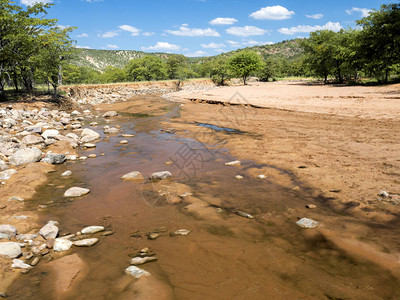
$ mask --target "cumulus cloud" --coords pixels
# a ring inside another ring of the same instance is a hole
[[[41,3],[51,3],[54,1],[50,0],[21,0],[21,4],[28,6],[33,6],[34,4]]]
[[[242,43],[243,46],[248,46],[265,45],[270,45],[275,43],[272,42],[265,42],[253,40],[243,40]]]
[[[227,29],[226,32],[233,35],[245,37],[252,36],[256,36],[263,35],[270,32],[266,31],[268,30],[263,29],[253,26],[246,26],[242,27],[232,27]]]
[[[84,33],[77,35],[78,38],[87,38],[90,36],[88,34]]]
[[[109,44],[105,47],[103,48],[106,49],[112,49],[115,50],[120,48],[116,45],[114,44]]]
[[[279,5],[275,5],[277,6],[269,6],[262,8],[259,10],[250,14],[250,17],[257,20],[283,20],[291,18],[295,13],[294,11],[290,11],[286,8]]]
[[[350,15],[355,12],[360,13],[361,13],[362,18],[363,17],[365,17],[369,16],[370,12],[372,11],[371,9],[363,8],[354,7],[350,10],[346,10],[346,12],[349,16]]]
[[[220,18],[216,18],[210,21],[209,24],[214,25],[231,25],[237,22],[238,22],[238,20],[234,18],[226,18],[218,17]]]
[[[140,35],[141,30],[135,27],[128,25],[123,25],[119,26],[120,29],[124,31],[130,32],[131,34],[131,36],[136,36]]]
[[[226,47],[225,44],[221,43],[216,43],[212,42],[208,44],[201,44],[201,47],[206,48],[212,48],[214,49]]]
[[[108,31],[110,32],[106,32],[102,34],[99,34],[98,37],[105,38],[111,38],[115,37],[119,35],[119,32],[117,31]]]
[[[316,19],[320,19],[324,17],[324,15],[320,13],[316,14],[309,15],[307,14],[305,15],[307,18]]]
[[[172,35],[181,36],[199,37],[200,36],[219,37],[220,35],[218,32],[213,29],[209,28],[204,29],[198,28],[190,28],[189,29],[188,24],[182,24],[179,28],[179,30],[165,30],[165,32]]]
[[[207,54],[207,53],[201,50],[198,50],[198,51],[191,53],[187,53],[186,56],[189,57],[199,57],[206,56]]]
[[[154,51],[176,51],[180,50],[180,46],[166,42],[157,42],[156,45],[147,47],[142,47],[141,49],[144,51],[149,51],[147,50]]]
[[[299,33],[308,33],[313,32],[319,30],[328,30],[335,31],[335,32],[339,31],[343,28],[342,27],[339,22],[333,23],[334,22],[329,22],[324,25],[320,26],[320,25],[313,26],[307,25],[299,25],[295,27],[287,28],[280,28],[278,31],[283,34],[289,35],[293,35]]]
[[[76,45],[75,48],[84,49],[93,49],[91,47],[87,46]]]
[[[231,47],[239,46],[240,44],[240,42],[229,40],[225,42],[227,42]]]
[[[143,36],[153,36],[156,34],[153,32],[145,32],[144,31]]]

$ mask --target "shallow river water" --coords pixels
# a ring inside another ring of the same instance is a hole
[[[235,160],[224,147],[223,140],[218,144],[208,145],[199,142],[194,138],[183,138],[171,131],[163,131],[158,123],[179,114],[179,105],[170,105],[162,116],[123,114],[107,125],[121,125],[121,133],[136,135],[128,138],[117,135],[103,136],[95,149],[81,150],[80,155],[98,154],[96,159],[66,163],[49,176],[49,185],[42,186],[29,204],[35,210],[39,204],[48,204],[49,208],[40,212],[43,225],[49,220],[59,220],[61,233],[74,233],[89,225],[102,225],[113,231],[113,235],[100,238],[100,242],[91,248],[73,248],[87,264],[88,274],[68,295],[66,299],[134,299],[127,291],[125,270],[129,265],[130,255],[148,246],[156,255],[159,260],[140,266],[151,273],[157,282],[150,293],[152,299],[160,299],[163,290],[174,299],[395,299],[400,297],[398,281],[388,272],[368,263],[355,262],[319,235],[297,227],[295,223],[299,217],[291,212],[294,208],[307,214],[306,203],[316,203],[322,214],[335,215],[324,207],[320,199],[314,199],[306,187],[302,187],[302,192],[277,185],[269,179],[259,179],[253,174],[274,166],[260,165],[251,161],[242,161],[241,166],[224,166],[225,162]],[[46,269],[44,260],[33,270],[16,281],[10,290],[11,299],[55,299],[57,287],[51,284],[52,272]],[[124,181],[119,178],[134,169],[141,172],[146,178],[153,172],[168,170],[173,174],[173,179],[163,183]],[[90,187],[90,194],[73,200],[63,198],[64,191],[71,186]],[[179,229],[191,230],[189,235],[171,237],[169,233]],[[170,203],[180,199],[179,195],[189,191],[193,194],[179,203]],[[254,219],[245,218],[236,214],[237,210],[254,215]],[[147,239],[147,234],[153,232],[162,233],[156,240]],[[72,176],[67,179],[59,177],[66,170],[72,170]],[[289,173],[279,169],[297,185],[303,186]],[[118,143],[123,139],[130,141],[126,146]],[[98,132],[106,124],[99,121]],[[235,179],[235,175],[243,175],[243,180]],[[247,134],[233,131],[228,134]]]

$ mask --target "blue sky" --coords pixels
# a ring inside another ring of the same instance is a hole
[[[388,1],[368,0],[338,0],[334,1],[314,0],[257,0],[253,1],[239,0],[163,0],[144,1],[128,0],[43,0],[40,2],[51,2],[55,4],[49,11],[49,17],[59,19],[59,25],[79,27],[70,35],[76,42],[77,47],[99,49],[132,50],[140,50],[148,52],[163,52],[180,53],[190,56],[206,56],[258,44],[274,43],[298,37],[307,37],[310,31],[321,29],[339,30],[341,28],[355,27],[355,21],[368,14],[370,9],[379,9],[381,4],[389,3]],[[28,5],[40,0],[19,0],[22,5]]]

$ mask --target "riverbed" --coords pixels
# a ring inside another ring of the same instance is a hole
[[[49,219],[60,222],[61,234],[74,233],[86,226],[101,225],[114,232],[111,236],[101,237],[98,244],[90,248],[74,248],[74,252],[84,261],[80,276],[65,293],[60,293],[56,278],[65,270],[48,267],[48,262],[43,261],[29,273],[20,277],[9,290],[10,298],[19,299],[272,299],[392,299],[400,297],[398,269],[385,267],[367,258],[361,250],[358,260],[349,248],[364,249],[360,244],[349,244],[346,239],[340,240],[340,230],[373,225],[360,223],[353,216],[331,209],[327,204],[330,200],[320,195],[290,171],[278,168],[273,161],[267,164],[235,156],[228,148],[230,139],[259,139],[256,133],[204,122],[192,123],[190,132],[182,123],[178,130],[168,124],[180,118],[181,104],[169,102],[161,98],[144,96],[121,103],[99,106],[101,110],[117,110],[120,114],[108,123],[97,120],[98,126],[93,128],[103,136],[95,149],[81,150],[80,155],[97,154],[97,158],[65,163],[48,176],[48,182],[40,188],[28,204],[33,209],[44,203],[49,207],[40,212],[41,223],[45,225]],[[151,280],[129,278],[124,272],[132,255],[144,248],[150,248],[158,260],[139,267],[151,273]],[[89,188],[92,193],[74,200],[66,200],[63,196],[64,191],[73,185]],[[321,223],[317,229],[302,229],[295,223],[302,217],[311,217]],[[146,179],[155,171],[170,171],[174,177],[159,183]],[[146,178],[142,181],[123,181],[120,176],[132,171],[140,171]],[[120,126],[120,134],[104,135],[102,129],[103,125]],[[185,228],[191,232],[185,236],[171,236],[170,232]],[[337,226],[334,231],[326,225],[327,220],[335,220]],[[72,170],[72,176],[67,179],[59,177],[66,170]],[[239,160],[241,166],[228,166],[224,163]],[[256,113],[256,108],[247,108],[250,115]],[[159,235],[154,239],[148,239],[151,232]],[[383,259],[390,265],[392,256]],[[120,140],[127,140],[129,144],[120,144]],[[313,203],[317,209],[306,208]],[[134,137],[121,137],[131,133]],[[237,212],[248,214],[251,219]],[[399,229],[393,229],[393,236]]]

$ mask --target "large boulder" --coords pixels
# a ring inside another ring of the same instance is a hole
[[[0,226],[0,234],[2,234],[6,235],[8,239],[15,237],[17,233],[17,231],[15,227],[11,225],[5,224],[1,225]]]
[[[22,139],[22,143],[26,144],[27,145],[33,145],[38,144],[44,142],[44,140],[41,136],[33,135],[29,134],[31,135],[27,135]]]
[[[115,111],[109,111],[103,114],[104,119],[105,118],[114,117],[118,116],[118,113]]]
[[[0,244],[0,256],[6,257],[9,258],[15,258],[21,255],[22,253],[21,248],[19,244],[14,242],[3,242],[1,243]]]
[[[81,132],[81,137],[80,141],[83,143],[91,142],[95,140],[100,138],[100,134],[93,130],[86,128]]]
[[[69,189],[64,193],[64,197],[69,197],[67,198],[75,197],[79,197],[87,194],[91,191],[89,189],[77,187],[73,187]]]
[[[26,148],[24,149],[20,149],[10,156],[9,160],[11,164],[16,165],[20,165],[39,161],[41,159],[42,155],[42,151],[36,148]]]
[[[48,222],[47,224],[40,229],[39,234],[44,238],[47,240],[48,239],[54,239],[57,237],[59,229],[58,228],[55,224],[54,222]]]
[[[151,174],[150,179],[153,180],[161,180],[172,177],[172,174],[168,171],[162,171],[158,172],[153,172],[155,173]]]
[[[45,130],[42,134],[42,137],[45,139],[52,138],[56,138],[59,134],[60,136],[60,132],[58,130],[52,129],[47,129],[49,130]]]
[[[52,153],[47,153],[45,157],[40,161],[43,162],[51,164],[61,164],[65,162],[66,160],[66,156],[62,154]]]

